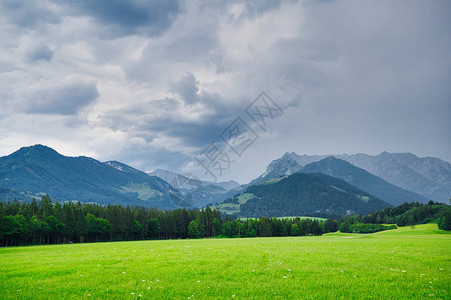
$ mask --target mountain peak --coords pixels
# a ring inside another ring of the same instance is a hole
[[[291,152],[287,152],[279,159],[288,159],[293,160],[299,163],[299,155],[293,151]]]
[[[320,161],[326,162],[337,161],[344,161],[344,160],[337,158],[333,156],[329,156],[327,157]]]
[[[35,157],[37,158],[48,157],[59,157],[63,156],[53,149],[47,146],[39,144],[35,145],[21,148],[15,152],[9,155],[10,158],[14,158],[31,159]]]

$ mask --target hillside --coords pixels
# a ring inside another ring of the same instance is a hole
[[[260,184],[250,186],[241,194],[224,202],[219,207],[223,212],[243,217],[278,216],[299,216],[303,215],[312,216],[331,216],[357,214],[365,214],[375,210],[383,209],[391,205],[349,184],[342,180],[322,174],[316,174],[296,173],[289,176],[271,180]]]
[[[372,174],[345,161],[331,156],[316,162],[311,163],[302,168],[301,171],[305,173],[321,173],[344,180],[350,184],[377,197],[394,206],[400,205],[405,202],[415,202],[426,203],[430,200],[422,196],[413,192],[402,189]]]
[[[0,200],[11,200],[11,196],[23,200],[30,200],[32,196],[37,196],[45,194],[50,194],[52,198],[58,201],[76,201],[108,204],[138,205],[148,207],[157,207],[163,209],[173,209],[182,206],[191,206],[183,201],[179,192],[162,179],[150,176],[145,173],[118,162],[108,162],[104,163],[88,157],[67,157],[46,146],[36,145],[29,147],[24,147],[8,156],[0,157],[0,187]]]

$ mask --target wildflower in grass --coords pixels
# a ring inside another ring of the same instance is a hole
[[[80,275],[82,277],[85,275]]]
[[[235,298],[236,295],[232,295],[232,298]]]
[[[142,280],[142,282],[145,282],[145,280]]]
[[[91,294],[87,294],[88,297],[92,295]]]
[[[133,293],[132,291],[131,295],[135,295],[134,291]]]
[[[291,272],[291,269],[287,269],[288,272]]]
[[[126,274],[126,272],[123,272],[123,274]]]
[[[150,290],[150,286],[148,286],[147,289]]]
[[[402,273],[405,273],[406,271],[407,270],[402,270]]]
[[[439,268],[440,271],[444,270],[442,269],[444,268]]]
[[[197,283],[200,283],[200,280],[198,280]]]
[[[285,279],[289,278],[287,276],[283,276],[284,280]]]
[[[142,295],[138,295],[138,297],[142,297]]]

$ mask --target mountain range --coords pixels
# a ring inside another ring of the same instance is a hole
[[[366,213],[374,209],[382,209],[389,206],[395,206],[405,202],[426,202],[430,199],[443,202],[451,197],[451,165],[437,158],[421,158],[409,153],[382,153],[376,156],[361,154],[350,155],[316,156],[298,155],[294,152],[288,152],[268,165],[265,173],[245,185],[239,185],[236,181],[220,182],[203,181],[194,177],[159,169],[148,174],[117,161],[102,162],[88,157],[67,157],[46,146],[36,145],[22,148],[8,156],[0,157],[0,200],[6,201],[16,199],[25,201],[48,194],[57,201],[76,201],[109,204],[134,205],[164,209],[187,208],[197,208],[213,205],[226,213],[242,216],[315,214],[332,215],[355,213]],[[413,180],[398,178],[404,176]]]
[[[165,181],[157,177],[152,176],[119,162],[112,161],[108,162],[100,162],[90,157],[68,157],[61,155],[51,148],[39,145],[25,147],[5,157],[0,157],[0,196],[2,200],[12,200],[16,198],[20,200],[29,200],[33,197],[37,197],[47,194],[59,201],[70,201],[93,202],[103,204],[121,204],[138,205],[148,207],[158,207],[164,209],[173,209],[182,206],[191,207],[191,203],[184,203],[182,194]]]
[[[426,203],[430,200],[416,193],[402,189],[364,170],[353,165],[348,162],[331,156],[317,162],[313,162],[300,169],[300,172],[311,173],[323,173],[343,180],[369,193],[374,195],[392,205],[397,206],[407,202],[415,202]]]
[[[365,154],[341,155],[304,155],[300,156],[293,152],[290,155],[298,162],[300,166],[304,166],[312,162],[315,162],[331,156],[344,160],[377,176],[392,184],[402,188],[419,194],[429,199],[439,202],[448,202],[451,197],[451,164],[438,158],[432,157],[425,157],[421,158],[411,153],[393,153],[383,152],[375,156]]]
[[[332,157],[345,161],[355,167],[365,170],[368,173],[380,178],[396,187],[404,190],[397,193],[389,192],[395,197],[399,197],[401,203],[406,201],[410,202],[413,201],[424,202],[429,199],[439,202],[448,202],[451,197],[451,164],[438,158],[430,157],[420,158],[410,153],[393,153],[383,152],[377,156],[373,156],[365,154],[341,155],[299,155],[294,152],[287,152],[281,157],[271,162],[267,167],[266,172],[250,183],[253,184],[261,182],[269,179],[291,174],[294,172],[302,171],[325,172],[330,175],[341,178],[353,184],[359,184],[348,181],[344,176],[351,176],[348,174],[338,174],[345,171],[336,167],[332,175],[332,170],[319,169],[317,164],[314,168],[311,164]],[[377,196],[385,200],[384,196],[378,194]],[[371,178],[366,173],[364,177]],[[364,189],[367,187],[361,186],[360,188]],[[354,174],[354,181],[357,179]],[[392,200],[386,199],[389,203]],[[309,165],[305,170],[301,170]],[[345,168],[350,169],[350,165]],[[374,182],[375,178],[370,179]],[[393,187],[389,189],[394,191]]]

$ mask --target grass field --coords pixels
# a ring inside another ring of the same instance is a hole
[[[437,229],[434,223],[373,234],[361,235],[333,233],[318,237],[293,237],[271,238],[180,240],[104,243],[0,248],[0,299],[211,299],[338,299],[451,299],[451,236]]]

